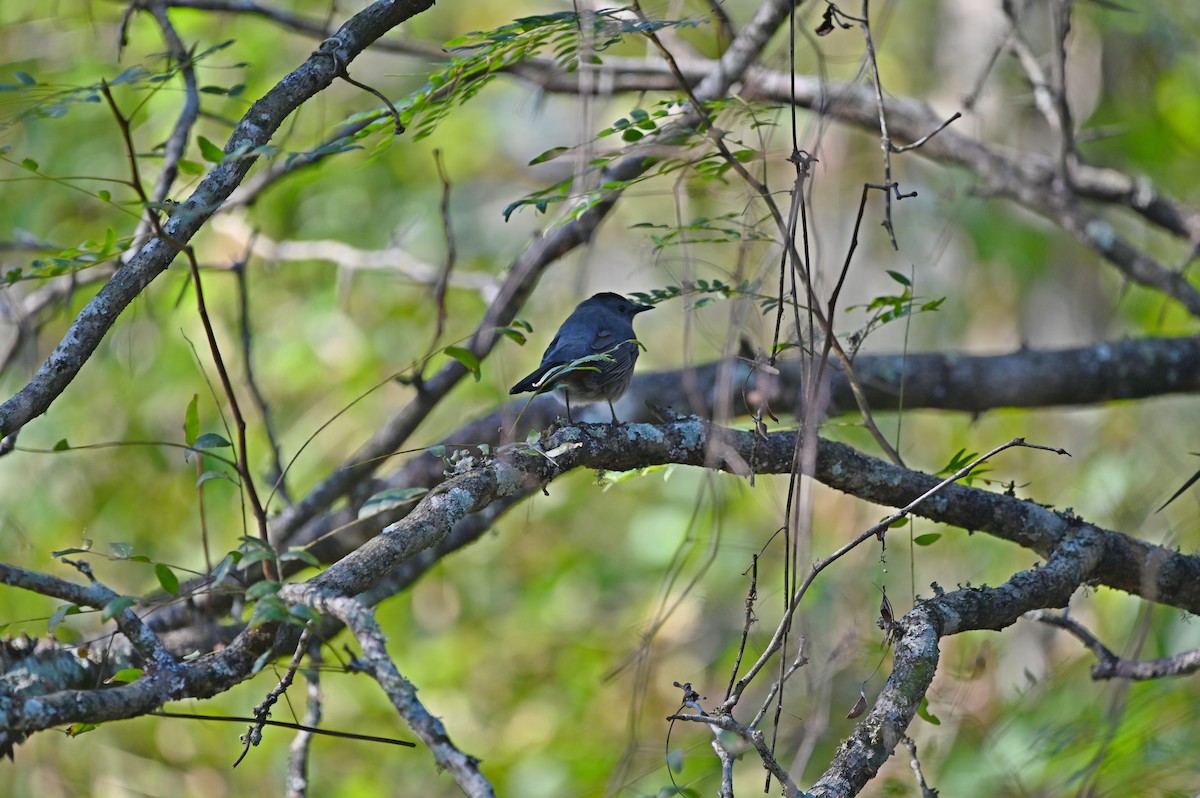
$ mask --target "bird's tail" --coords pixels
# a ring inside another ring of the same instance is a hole
[[[545,375],[551,369],[547,368],[539,368],[517,383],[510,390],[510,395],[513,395],[528,392],[535,392],[544,387],[541,382]]]

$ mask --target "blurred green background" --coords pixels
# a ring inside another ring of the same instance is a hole
[[[768,641],[782,604],[779,541],[766,545],[783,520],[787,483],[674,468],[604,487],[588,472],[568,475],[500,520],[494,534],[443,563],[380,611],[398,665],[463,750],[477,756],[502,795],[527,797],[661,794],[674,781],[697,796],[715,794],[719,770],[704,729],[665,724],[681,700],[673,681],[690,682],[712,702],[723,698],[741,627],[750,557],[765,546],[751,654]],[[580,143],[636,108],[649,108],[669,95],[598,97],[584,104],[502,76],[420,141],[404,136],[381,148],[379,137],[276,184],[253,204],[221,215],[194,240],[222,349],[240,376],[237,284],[230,270],[254,228],[273,241],[338,242],[366,251],[394,247],[436,270],[446,259],[435,149],[447,164],[458,271],[475,282],[450,290],[444,346],[472,331],[509,262],[551,218],[525,208],[504,219],[507,204],[571,175],[571,158],[526,165],[550,147]],[[209,383],[215,380],[184,266],[176,263],[127,310],[67,392],[20,436],[21,451],[0,459],[0,558],[75,579],[50,552],[93,540],[96,575],[119,592],[145,594],[158,585],[150,565],[105,558],[114,542],[184,572],[204,569],[195,467],[176,449],[152,445],[77,450],[82,445],[118,441],[182,441],[186,405],[198,394],[202,432],[224,432]],[[897,289],[887,270],[911,275],[920,297],[947,297],[940,310],[876,330],[863,350],[1004,352],[1146,335],[1194,334],[1198,326],[1172,302],[1123,280],[1056,227],[1010,204],[978,196],[973,176],[909,155],[895,157],[896,179],[920,196],[893,206],[901,252],[891,251],[874,196],[843,300],[839,331],[849,334],[866,322],[865,302]],[[945,795],[1194,794],[1198,705],[1188,679],[1131,685],[1091,683],[1089,656],[1067,637],[1023,621],[1007,631],[947,639],[928,707],[941,723],[913,722],[928,779]],[[123,141],[104,103],[71,102],[62,116],[40,114],[65,92],[136,67],[164,69],[163,40],[148,15],[134,15],[124,53],[116,45],[123,5],[66,0],[48,6],[0,3],[0,240],[4,274],[48,253],[133,230]],[[1200,541],[1200,491],[1152,513],[1199,464],[1200,418],[1193,396],[1089,408],[960,415],[917,411],[878,419],[911,466],[936,472],[959,450],[984,451],[1016,435],[1071,451],[1070,461],[1023,449],[1003,453],[986,476],[1096,523],[1192,552]],[[287,458],[364,391],[427,353],[435,325],[431,291],[388,265],[350,269],[332,261],[251,259],[247,275],[256,372]],[[882,587],[900,615],[931,586],[998,584],[1037,558],[1009,544],[920,521],[890,534],[886,551],[863,547],[820,577],[798,616],[812,662],[791,682],[779,727],[780,761],[808,785],[849,730],[860,686],[873,698],[889,671],[875,622]],[[1084,159],[1142,176],[1181,202],[1200,202],[1200,6],[1181,0],[1126,10],[1076,3],[1068,81]],[[668,224],[727,213],[761,216],[738,181],[677,180],[675,174],[634,187],[589,247],[553,266],[522,315],[535,329],[525,348],[506,341],[429,419],[410,445],[430,446],[507,398],[507,387],[530,369],[569,308],[595,290],[645,291],[690,280],[770,277],[778,255],[769,243],[700,244],[657,250],[641,223]],[[280,795],[291,734],[274,729],[235,771],[240,726],[147,718],[108,725],[74,740],[54,731],[37,735],[0,768],[0,794],[15,797]],[[920,97],[948,116],[974,87],[1005,24],[996,2],[916,0],[872,5],[881,74],[889,94]],[[184,41],[201,51],[234,40],[197,64],[201,85],[242,90],[207,94],[187,158],[204,166],[198,136],[222,145],[248,105],[308,56],[316,42],[261,18],[177,9],[170,15]],[[799,112],[801,144],[819,157],[812,188],[815,272],[827,288],[841,266],[863,181],[881,181],[878,137]],[[740,337],[769,347],[774,320],[740,299],[695,308],[678,299],[639,319],[643,371],[709,361]],[[318,738],[313,747],[311,795],[459,795],[425,752]],[[1200,628],[1178,613],[1104,590],[1077,597],[1072,612],[1115,650],[1153,658],[1200,645]],[[1054,152],[1056,145],[1013,58],[1001,58],[959,130],[1013,152]],[[288,475],[293,496],[303,495],[412,396],[394,381],[346,410],[306,447]],[[339,671],[340,638],[322,676],[327,728],[410,738],[372,681]],[[178,78],[113,87],[151,180],[183,95]],[[524,15],[570,10],[567,3],[439,4],[390,37],[435,44]],[[297,111],[273,141],[287,153],[312,150],[348,116],[376,107],[373,97],[341,81]],[[0,381],[5,399],[26,382],[97,287],[84,271],[60,310],[22,343]],[[811,560],[826,554],[886,513],[819,486],[813,496]],[[849,80],[859,75],[862,36],[845,30],[824,39],[800,38],[796,70]],[[371,50],[353,63],[350,74],[396,99],[424,86],[430,62]],[[767,126],[735,133],[766,156],[773,189],[788,187],[789,112],[757,107]],[[245,530],[234,486],[210,481],[203,497],[214,555],[233,549]],[[55,603],[7,589],[0,604],[7,634],[44,635]],[[248,715],[278,675],[271,669],[215,700],[172,706],[176,711]],[[1106,217],[1134,243],[1170,265],[1184,262],[1187,248],[1116,212]],[[918,795],[904,756],[895,756],[866,793]],[[830,419],[823,434],[877,452],[855,416]],[[297,0],[291,11],[337,22],[362,7]],[[59,641],[84,641],[97,627],[88,616],[73,616],[54,630]],[[713,24],[673,34],[703,55],[717,52]],[[646,4],[651,16],[705,16],[706,4]],[[265,436],[252,411],[252,468],[269,469]],[[739,765],[739,791],[760,789],[761,771],[746,756]],[[44,284],[32,279],[3,288],[5,308]],[[631,38],[603,55],[653,55],[647,43]],[[1035,52],[1046,52],[1035,9],[1027,30]],[[182,174],[171,196],[185,199],[201,175]],[[731,17],[744,23],[757,4],[729,2]],[[811,32],[822,6],[806,3],[800,22]],[[783,68],[787,55],[778,36],[767,65]],[[911,536],[943,531],[934,546],[912,547]],[[15,332],[10,312],[0,333],[5,350]],[[303,714],[303,690],[292,690],[292,709]],[[74,450],[39,453],[65,438]],[[742,711],[758,707],[765,681]]]

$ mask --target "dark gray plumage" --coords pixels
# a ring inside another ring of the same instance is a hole
[[[578,404],[606,401],[611,409],[613,426],[619,423],[612,402],[620,397],[628,387],[640,351],[632,325],[634,315],[654,308],[634,303],[615,293],[599,293],[582,302],[563,323],[547,349],[538,368],[511,388],[510,394],[529,392],[541,393],[553,389],[561,391],[566,401],[568,421],[572,421],[570,409],[572,401]],[[588,356],[598,356],[565,373],[557,374],[553,371]]]

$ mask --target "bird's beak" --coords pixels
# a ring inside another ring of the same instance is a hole
[[[645,305],[635,305],[633,313],[635,315],[642,312],[651,310],[655,309],[655,306]]]

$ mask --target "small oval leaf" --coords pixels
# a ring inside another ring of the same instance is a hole
[[[136,601],[135,597],[127,596],[119,596],[106,604],[102,611],[102,619],[106,621],[111,620],[122,613],[133,605]]]
[[[191,449],[200,450],[219,448],[229,448],[233,445],[222,436],[216,433],[208,433],[199,436],[191,445]]]
[[[214,163],[219,163],[224,159],[225,155],[224,151],[214,143],[203,136],[199,136],[198,141],[202,157],[207,161]]]
[[[132,683],[142,676],[143,670],[139,668],[126,668],[120,670],[104,681],[105,684],[122,683]]]
[[[178,595],[180,587],[178,578],[173,572],[171,568],[161,563],[155,564],[155,575],[164,591],[173,595]]]
[[[409,488],[389,489],[373,495],[366,500],[360,509],[357,517],[361,519],[378,514],[395,507],[414,502],[421,496],[428,492],[427,488],[411,487]]]
[[[481,377],[480,363],[478,357],[472,352],[465,348],[457,346],[448,346],[444,349],[445,354],[456,360],[472,373],[476,382],[480,381]]]

